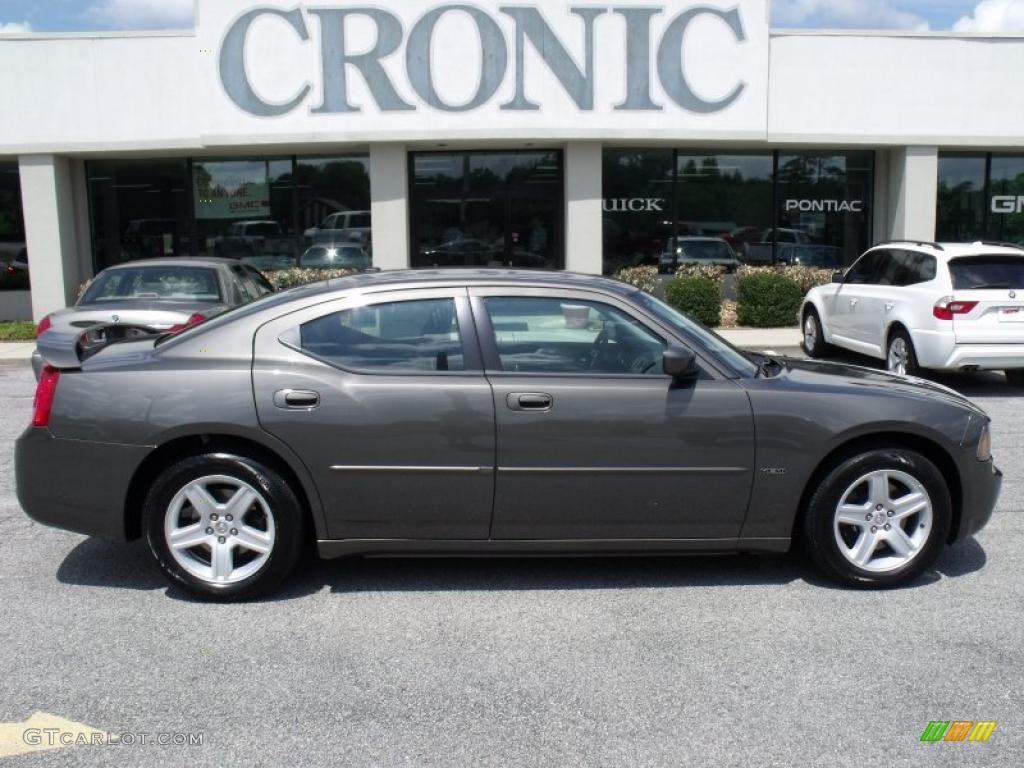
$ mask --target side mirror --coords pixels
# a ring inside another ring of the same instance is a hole
[[[696,378],[700,371],[696,361],[696,356],[691,350],[680,346],[670,346],[665,350],[663,360],[663,369],[666,374],[677,380],[684,380]]]
[[[840,270],[833,272],[831,282],[841,284],[845,281],[845,272]]]

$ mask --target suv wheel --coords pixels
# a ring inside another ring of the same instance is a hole
[[[912,580],[935,562],[947,538],[952,517],[949,491],[941,474],[932,462],[914,451],[898,448],[867,451],[842,461],[830,471],[812,497],[807,508],[804,528],[807,545],[813,559],[824,572],[844,584],[861,587],[894,586]]]
[[[247,457],[216,453],[190,457],[176,463],[160,474],[147,496],[143,513],[149,548],[172,583],[201,598],[225,600],[247,599],[262,594],[277,586],[297,562],[301,546],[304,520],[299,502],[287,482],[271,468]]]
[[[1013,370],[1009,370],[1005,371],[1006,378],[1010,384],[1019,387],[1024,387],[1024,369],[1017,369]]]
[[[887,369],[893,373],[909,376],[918,376],[922,373],[918,363],[914,346],[908,333],[901,328],[891,334],[887,350]]]
[[[831,346],[825,342],[821,323],[817,310],[810,308],[805,313],[802,326],[803,333],[802,348],[810,358],[821,358],[828,354]]]

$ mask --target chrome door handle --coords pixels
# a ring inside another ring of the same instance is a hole
[[[512,410],[521,411],[539,411],[543,412],[551,410],[553,403],[553,399],[551,395],[546,393],[509,393],[506,399],[507,406]]]
[[[849,301],[851,307],[855,307],[859,302],[859,299],[850,299],[850,303]]]
[[[885,306],[886,311],[892,311],[894,308],[894,304],[892,303],[887,303]]]
[[[319,406],[320,402],[320,395],[316,391],[283,389],[274,393],[274,405],[279,408],[285,409],[302,410],[310,410]]]

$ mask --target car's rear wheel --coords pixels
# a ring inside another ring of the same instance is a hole
[[[952,519],[952,510],[949,490],[938,468],[923,455],[906,448],[868,450],[841,461],[829,471],[810,499],[804,521],[804,535],[812,558],[824,572],[841,583],[859,587],[882,587],[898,585],[914,579],[934,563],[947,539]]]
[[[1017,369],[1013,370],[1006,370],[1005,373],[1007,379],[1010,384],[1017,387],[1024,387],[1024,369]]]
[[[144,519],[150,549],[170,581],[199,597],[226,600],[246,599],[263,594],[276,587],[296,563],[301,549],[304,519],[299,501],[286,481],[272,468],[247,457],[217,453],[190,457],[177,462],[159,476],[146,497]]]
[[[902,329],[898,329],[890,335],[887,350],[887,369],[892,373],[909,376],[919,376],[921,372],[913,343],[908,333]]]
[[[826,356],[830,350],[830,346],[825,341],[819,315],[815,309],[809,308],[804,315],[802,326],[803,334],[802,346],[806,354],[812,358],[820,358]]]

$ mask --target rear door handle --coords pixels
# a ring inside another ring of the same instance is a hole
[[[507,405],[510,409],[518,411],[550,411],[553,405],[553,399],[550,394],[542,393],[509,393],[506,400]]]
[[[320,403],[320,394],[314,391],[285,389],[277,391],[274,395],[274,403],[276,407],[284,409],[294,409],[298,410],[307,409],[312,409],[318,407]]]

